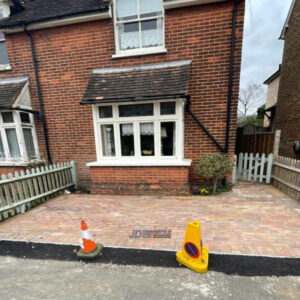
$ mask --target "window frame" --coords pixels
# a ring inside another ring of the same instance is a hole
[[[40,155],[38,147],[37,137],[35,127],[33,114],[29,113],[30,123],[22,123],[20,114],[23,111],[9,110],[0,110],[0,132],[1,134],[5,157],[0,157],[0,165],[5,164],[10,164],[12,163],[19,164],[38,161],[40,160]],[[15,129],[16,131],[17,139],[20,152],[20,157],[12,157],[9,149],[8,142],[5,130],[7,129]],[[27,152],[25,140],[23,132],[23,128],[31,129],[33,140],[34,147],[36,156],[33,158],[29,158]],[[4,123],[2,117],[2,112],[10,112],[13,114],[14,122],[12,123]],[[22,106],[22,108],[31,109],[31,108]]]
[[[0,64],[0,71],[11,70],[11,66],[9,62],[9,57],[6,45],[6,41],[5,36],[3,33],[3,37],[2,39],[0,35],[0,43],[3,43],[5,46],[6,51],[8,58],[8,64]]]
[[[180,165],[184,160],[184,107],[185,103],[184,99],[180,98],[178,99],[166,99],[150,101],[126,102],[95,104],[93,106],[93,118],[97,160],[96,165],[106,164],[121,165],[143,165],[141,164],[152,165],[161,164],[169,162]],[[161,156],[161,122],[175,122],[175,156]],[[140,133],[140,123],[151,123],[154,122],[154,142],[155,156],[143,156],[141,152]],[[118,105],[146,104],[151,102],[154,106],[154,116],[132,117],[119,117],[118,110]],[[134,144],[135,156],[121,156],[120,124],[133,124],[134,128]],[[104,156],[101,135],[101,125],[113,125],[114,130],[115,156]],[[173,115],[160,115],[160,102],[176,102],[176,113]],[[99,119],[99,106],[112,106],[113,110],[113,118]]]
[[[115,49],[115,55],[111,56],[114,58],[130,56],[145,55],[159,53],[166,53],[165,44],[165,10],[162,2],[162,16],[155,16],[142,18],[140,17],[139,0],[135,0],[137,1],[138,19],[127,20],[117,21],[117,4],[115,0],[113,2],[113,15],[114,27]],[[141,26],[141,22],[146,21],[157,20],[162,18],[162,37],[163,41],[162,45],[153,47],[141,47],[140,48],[123,50],[120,49],[119,38],[118,24],[135,23],[139,23],[139,34],[140,46],[141,46],[141,37],[142,33]]]

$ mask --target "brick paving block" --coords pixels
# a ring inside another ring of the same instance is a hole
[[[58,197],[31,210],[0,223],[0,240],[16,240],[49,243],[78,244],[80,236],[80,219],[86,220],[96,241],[106,246],[163,249],[170,250],[181,250],[187,223],[194,220],[200,220],[204,245],[208,247],[210,252],[241,254],[283,256],[300,257],[300,204],[284,195],[271,186],[253,184],[247,185],[240,184],[228,193],[213,197],[203,197],[189,196],[185,197],[125,196],[110,195],[106,196],[86,195],[71,194]],[[133,230],[172,230],[172,239],[148,239],[144,238],[134,239],[128,238]],[[266,193],[272,197],[265,197]]]

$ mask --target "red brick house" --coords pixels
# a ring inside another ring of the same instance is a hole
[[[116,0],[112,1],[96,0],[23,0],[0,1],[0,29],[2,33],[0,61],[0,94],[1,114],[0,167],[2,172],[17,168],[23,168],[44,162],[50,162],[76,160],[80,186],[90,189],[95,193],[188,193],[197,180],[192,165],[200,154],[216,152],[234,153],[236,117],[241,57],[244,13],[244,1],[200,0]]]
[[[299,37],[300,33],[300,1],[293,0],[283,29],[281,34],[280,39],[284,40],[284,46],[283,57],[280,74],[280,80],[278,92],[278,98],[276,106],[275,123],[275,130],[280,130],[281,132],[279,148],[279,155],[290,157],[296,159],[300,159],[300,151],[295,151],[294,147],[300,143],[300,87],[299,83],[300,77],[299,71],[300,65],[300,57],[299,53],[300,41]]]

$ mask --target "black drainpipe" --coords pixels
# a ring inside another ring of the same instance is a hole
[[[226,153],[230,152],[229,151],[229,145],[230,125],[231,120],[232,100],[233,87],[234,65],[234,57],[236,37],[235,32],[236,34],[236,27],[237,13],[238,5],[244,0],[236,0],[233,5],[232,25],[231,38],[230,62],[229,72],[228,91],[227,110],[226,127],[225,148]]]
[[[47,158],[49,164],[52,164],[52,159],[49,145],[49,141],[48,132],[45,116],[44,110],[44,106],[41,89],[39,76],[37,63],[34,44],[33,38],[31,34],[26,28],[26,26],[24,26],[24,31],[27,35],[29,38],[32,60],[34,71],[36,83],[38,99],[40,110],[40,116],[42,123],[44,136]]]

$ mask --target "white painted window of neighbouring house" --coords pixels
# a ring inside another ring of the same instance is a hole
[[[130,103],[118,103],[112,104],[94,105],[93,109],[96,141],[97,156],[98,162],[107,163],[126,164],[130,163],[139,165],[145,163],[151,165],[151,163],[157,164],[158,162],[169,161],[182,162],[184,155],[183,151],[184,109],[184,101],[180,99],[172,100],[160,100]]]
[[[3,33],[0,33],[0,71],[2,70],[6,70],[10,69],[9,59],[7,51],[5,37]]]
[[[7,162],[22,162],[39,159],[38,158],[39,155],[35,128],[33,120],[33,115],[27,112],[15,111],[7,111],[1,110],[0,115],[0,163]]]
[[[116,54],[143,54],[160,51],[164,50],[164,17],[163,0],[115,0],[114,11],[115,34]]]

